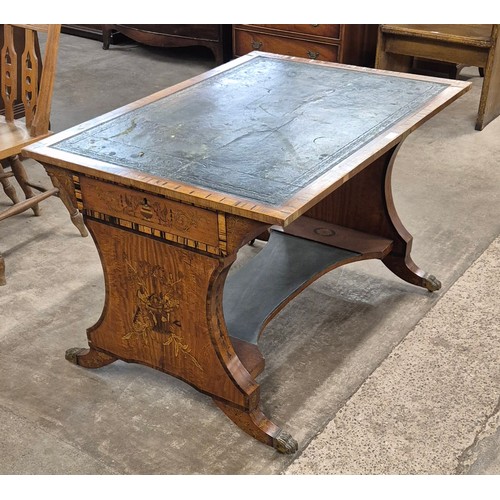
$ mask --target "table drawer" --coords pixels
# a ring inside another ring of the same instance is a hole
[[[91,216],[97,214],[112,216],[120,219],[120,225],[133,229],[133,223],[146,226],[167,233],[198,242],[217,247],[219,242],[217,213],[167,199],[151,194],[85,177],[81,177],[80,182],[81,193],[84,213]],[[127,222],[132,224],[127,226]]]
[[[235,33],[235,53],[238,57],[254,50],[259,50],[267,52],[306,58],[337,62],[338,58],[339,46],[308,41],[279,36],[270,35],[248,31],[243,31],[237,30]]]
[[[330,38],[337,40],[340,40],[340,24],[267,24],[250,25],[252,26],[260,27],[299,34],[311,35]]]

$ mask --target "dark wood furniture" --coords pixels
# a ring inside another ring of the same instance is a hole
[[[214,55],[216,64],[219,65],[229,60],[231,56],[231,30],[230,25],[202,24],[150,25],[130,25],[116,24],[114,25],[103,25],[103,48],[108,50],[110,42],[110,37],[114,30],[137,42],[148,45],[158,47],[175,47],[204,46],[210,49]]]
[[[300,57],[370,67],[374,65],[377,38],[377,25],[332,24],[237,24],[233,26],[233,52],[235,56],[240,56],[255,50]]]
[[[41,162],[81,210],[99,251],[105,276],[106,294],[104,311],[97,324],[88,330],[89,348],[67,350],[67,359],[86,368],[97,368],[119,359],[144,364],[180,378],[214,399],[219,408],[245,432],[282,452],[292,453],[298,448],[294,439],[264,415],[260,407],[257,376],[264,368],[264,360],[257,343],[267,323],[294,297],[325,272],[348,263],[366,259],[379,259],[401,279],[434,292],[441,286],[437,279],[418,268],[410,257],[412,238],[402,224],[392,201],[391,172],[398,149],[409,133],[467,90],[470,83],[407,75],[255,52],[192,79],[28,147],[23,153]],[[248,266],[226,278],[240,248],[271,227],[269,243]]]
[[[3,45],[1,51],[0,79],[1,83],[0,91],[5,109],[5,115],[0,117],[0,182],[6,195],[11,199],[14,205],[0,212],[0,221],[23,212],[31,208],[39,216],[38,203],[51,196],[58,195],[66,204],[73,220],[83,235],[87,234],[81,215],[56,185],[49,190],[30,182],[19,155],[24,146],[48,136],[52,95],[55,76],[60,30],[60,25],[7,25],[3,26]],[[42,70],[39,61],[37,31],[46,32],[47,38]],[[23,51],[20,58],[17,54],[14,33],[15,29],[23,31]],[[20,202],[14,187],[10,183],[11,176],[15,178],[25,195],[27,200]],[[15,105],[18,101],[23,103],[25,120],[15,119]],[[5,262],[0,253],[0,285],[5,285]],[[39,190],[39,194],[35,194],[32,188]]]
[[[421,25],[380,25],[379,30],[376,61],[376,68],[398,71],[410,71],[413,67],[413,59],[417,58],[469,66],[475,66],[484,70],[484,78],[475,129],[480,131],[492,120],[500,114],[500,50],[499,25],[469,25],[465,24],[447,25],[441,24]]]
[[[103,24],[63,24],[61,30],[62,33],[73,35],[100,41],[103,41]],[[124,39],[124,36],[114,30],[113,30],[108,34],[109,38],[109,43],[118,43]]]

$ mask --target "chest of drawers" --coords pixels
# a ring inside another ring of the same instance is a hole
[[[149,25],[117,24],[113,25],[103,25],[103,49],[109,49],[110,37],[114,30],[135,41],[146,45],[158,47],[175,47],[204,46],[211,50],[214,55],[216,65],[219,65],[229,60],[231,55],[231,49],[230,45],[231,37],[231,30],[230,25],[202,24]]]
[[[376,47],[377,25],[331,24],[237,24],[233,26],[233,56],[240,56],[255,50],[327,61],[373,67],[374,63]]]

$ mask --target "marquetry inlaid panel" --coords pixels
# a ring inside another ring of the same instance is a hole
[[[120,186],[102,182],[91,178],[82,177],[75,185],[79,207],[85,215],[121,227],[211,253],[222,254],[226,251],[226,238],[225,215],[180,203],[147,193],[140,192]]]

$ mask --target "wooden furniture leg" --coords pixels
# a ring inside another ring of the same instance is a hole
[[[19,203],[19,199],[18,199],[16,191],[14,187],[10,182],[8,178],[11,174],[4,171],[3,161],[7,162],[7,160],[3,160],[0,163],[0,182],[2,185],[5,193],[11,200],[15,204]]]
[[[435,277],[423,271],[413,262],[411,255],[412,237],[401,222],[394,205],[391,186],[391,175],[394,162],[401,143],[387,152],[307,212],[308,216],[345,227],[387,238],[393,240],[393,247],[390,253],[382,258],[382,262],[396,275],[409,283],[425,288],[430,291],[435,291],[441,288],[441,283]]]
[[[222,298],[225,279],[239,249],[265,230],[268,225],[232,216],[220,214],[216,216],[214,243],[219,239],[220,248],[204,245],[200,251],[200,245],[159,231],[145,233],[119,218],[107,216],[89,208],[85,208],[86,198],[99,197],[100,187],[87,186],[88,180],[82,188],[85,222],[97,246],[103,267],[106,286],[105,307],[97,324],[87,330],[89,349],[74,348],[67,351],[66,358],[77,365],[89,368],[97,368],[118,360],[141,363],[179,378],[212,397],[225,414],[246,432],[281,452],[294,452],[298,448],[296,442],[263,414],[259,407],[260,391],[254,377],[263,370],[264,362],[257,347],[229,336],[223,315]],[[200,210],[169,200],[169,210],[174,220],[197,227],[205,226],[202,233],[206,239],[205,225],[191,215],[190,211]],[[58,170],[49,168],[53,180],[71,200],[74,196],[65,180]]]
[[[74,190],[71,179],[68,175],[59,169],[50,167],[44,164],[44,166],[54,186],[59,189],[58,196],[66,207],[70,215],[70,219],[71,221],[79,231],[83,238],[89,235],[84,223],[83,216],[76,206],[76,201],[74,197]]]
[[[379,28],[378,33],[377,46],[375,62],[375,68],[385,69],[393,71],[406,72],[410,72],[413,66],[414,57],[407,55],[399,54],[385,50],[385,44],[386,40]]]
[[[484,77],[477,119],[475,128],[480,131],[491,121],[500,115],[500,37],[498,25],[494,25],[492,38],[494,41],[494,46],[489,50],[486,66],[484,69]]]
[[[26,172],[22,163],[18,155],[9,158],[13,174],[19,184],[25,195],[26,199],[34,198],[35,194],[29,184],[29,180]],[[40,216],[40,209],[38,203],[31,208],[36,216]]]
[[[248,434],[259,441],[274,448],[280,453],[289,454],[294,453],[298,450],[298,445],[295,439],[288,433],[280,428],[268,419],[259,408],[249,411],[243,411],[214,399],[217,406],[237,425]]]
[[[102,27],[103,47],[102,45],[103,50],[108,50],[110,45],[111,40],[112,26],[113,25],[102,25]]]
[[[0,254],[0,286],[5,285],[6,285],[5,272],[5,262],[3,257],[1,253]]]

